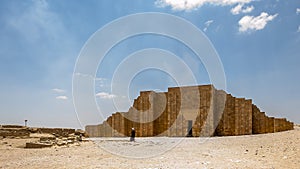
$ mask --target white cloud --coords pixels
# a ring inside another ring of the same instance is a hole
[[[234,16],[235,15],[242,13],[249,13],[254,10],[254,6],[249,6],[245,8],[243,8],[244,6],[244,4],[240,4],[236,5],[233,9],[232,7],[231,12]]]
[[[244,17],[240,19],[239,24],[239,30],[240,32],[244,32],[250,30],[260,30],[264,29],[267,23],[277,17],[278,14],[271,15],[267,14],[269,13],[263,12],[258,16],[257,17],[251,16],[244,16]]]
[[[244,4],[239,4],[237,5],[233,8],[231,9],[231,13],[235,15],[239,14],[241,12],[243,5]]]
[[[69,98],[66,96],[57,96],[56,99],[61,100],[67,100]]]
[[[116,97],[116,95],[111,94],[104,92],[100,92],[96,94],[96,97],[98,97],[102,99],[111,99]]]
[[[62,89],[56,88],[55,88],[51,90],[57,93],[65,93],[66,91]]]
[[[209,21],[205,22],[205,24],[207,27],[215,21],[212,20],[207,20]]]
[[[300,32],[300,26],[299,24],[297,32]]]
[[[253,11],[254,10],[254,6],[249,6],[242,10],[243,13],[249,13]]]
[[[191,10],[196,9],[206,4],[218,5],[223,6],[239,4],[246,4],[251,2],[255,0],[158,0],[154,3],[159,7],[162,7],[171,6],[173,10],[180,10],[178,11],[185,10]]]
[[[204,27],[203,31],[206,32],[208,28],[214,21],[213,20],[209,20],[204,23],[205,25],[205,29]]]
[[[296,10],[296,14],[300,14],[300,8],[297,8]]]

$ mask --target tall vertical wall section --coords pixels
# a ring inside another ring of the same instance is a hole
[[[213,85],[201,85],[199,86],[178,87],[168,88],[168,92],[160,92],[146,91],[140,92],[140,96],[134,100],[133,106],[126,112],[116,112],[109,117],[102,124],[96,125],[88,125],[85,129],[89,136],[94,137],[119,137],[130,136],[131,129],[135,128],[137,137],[160,136],[180,137],[189,136],[199,137],[200,136],[230,136],[269,133],[284,131],[293,129],[294,124],[284,118],[276,118],[266,116],[265,112],[261,112],[257,106],[252,104],[252,100],[243,98],[236,98],[222,90],[215,89]]]

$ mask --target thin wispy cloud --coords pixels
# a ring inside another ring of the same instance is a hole
[[[94,78],[93,76],[89,74],[79,73],[75,73],[74,75],[76,76],[88,78],[93,78],[94,80],[95,76]]]
[[[206,32],[208,28],[214,21],[213,20],[209,20],[205,22],[205,29],[204,27],[203,31]]]
[[[56,88],[54,88],[51,90],[57,93],[65,93],[67,91],[62,89]]]
[[[96,97],[98,97],[102,99],[111,99],[116,97],[116,95],[111,94],[104,92],[100,92],[96,94]]]
[[[61,96],[57,96],[56,99],[61,100],[67,100],[68,98],[68,97],[63,95]]]
[[[98,81],[106,81],[107,79],[106,78],[96,77],[95,80]]]
[[[110,85],[108,84],[110,84],[108,79],[99,77],[96,77],[95,80],[95,84],[100,87],[106,87]]]
[[[187,11],[199,8],[204,5],[209,4],[213,5],[226,6],[238,4],[246,4],[251,2],[255,0],[158,0],[154,3],[159,7],[165,7],[170,6],[173,10],[182,11]]]
[[[79,77],[88,78],[95,79],[93,80],[103,82],[108,80],[106,78],[98,77],[93,76],[93,75],[81,73],[75,73],[74,75]]]
[[[249,13],[253,11],[254,10],[254,6],[250,6],[244,7],[244,4],[240,4],[236,5],[233,9],[232,7],[231,12],[233,15],[237,15],[241,13]]]
[[[252,31],[250,30],[255,31],[264,29],[268,22],[272,21],[274,19],[279,15],[277,14],[271,15],[267,14],[269,13],[263,12],[258,16],[245,16],[239,20],[239,31],[241,32]]]

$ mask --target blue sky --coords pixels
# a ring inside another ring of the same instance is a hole
[[[270,116],[285,117],[294,122],[300,123],[299,111],[300,107],[300,77],[300,2],[295,0],[223,0],[219,1],[213,0],[146,0],[129,0],[107,1],[90,0],[84,1],[75,0],[71,1],[63,0],[40,1],[0,0],[0,81],[0,124],[22,124],[26,118],[30,126],[69,127],[80,128],[72,99],[72,79],[77,57],[85,43],[96,31],[114,20],[127,15],[146,12],[160,12],[174,15],[185,19],[193,24],[204,33],[211,42],[219,55],[223,65],[226,78],[226,91],[238,97],[251,98],[256,105]],[[158,48],[170,51],[180,57],[195,74],[198,84],[208,84],[210,80],[203,64],[185,45],[171,38],[155,35],[143,35],[126,39],[111,49],[99,66],[95,80],[95,90],[96,100],[103,116],[99,117],[99,112],[89,112],[88,105],[85,111],[94,115],[87,114],[81,125],[99,122],[114,111],[112,103],[112,98],[128,96],[117,96],[113,94],[110,87],[113,73],[124,58],[136,51],[148,48]],[[150,69],[138,73],[131,82],[128,88],[128,95],[131,101],[138,96],[140,90],[151,90],[166,91],[168,87],[177,85],[175,80],[166,73],[155,69]],[[122,112],[131,105],[124,103]],[[168,66],[173,66],[171,61]]]

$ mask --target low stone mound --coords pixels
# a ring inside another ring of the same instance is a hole
[[[84,141],[83,137],[87,137],[87,133],[84,131],[80,129],[74,130],[76,129],[66,128],[44,128],[30,127],[15,125],[0,125],[0,139],[11,138],[11,139],[18,138],[22,138],[30,139],[30,141],[28,142],[23,142],[26,143],[25,148],[42,148],[54,146],[62,146],[80,142]],[[36,138],[33,140],[31,139]]]
[[[51,147],[52,145],[53,144],[39,143],[35,143],[29,142],[27,143],[26,144],[26,148],[40,148]]]
[[[24,128],[0,128],[0,136],[5,137],[29,137],[30,133],[30,131],[28,129]]]
[[[85,130],[78,129],[75,131],[75,135],[81,136],[80,135],[85,137],[89,137],[87,133],[88,132],[83,131]]]
[[[27,128],[25,126],[17,125],[0,125],[0,128]]]
[[[56,136],[50,137],[40,137],[39,141],[35,142],[30,142],[26,143],[25,149],[26,148],[43,148],[55,146],[67,146],[71,144],[78,143],[82,141],[84,141],[83,140],[82,136],[73,134],[66,137],[58,136],[60,137],[54,137]]]
[[[69,134],[73,134],[75,133],[75,129],[61,128],[37,128],[37,132],[40,133],[44,133],[53,134],[57,136],[61,136],[65,137],[69,135]]]

